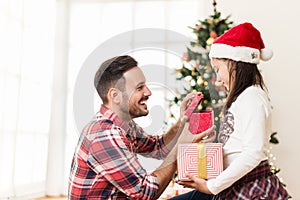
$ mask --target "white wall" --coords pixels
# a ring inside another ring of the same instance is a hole
[[[269,0],[265,1],[257,0],[245,1],[228,0],[224,1],[218,1],[218,10],[222,12],[223,16],[232,15],[232,20],[236,23],[241,23],[247,21],[251,22],[260,30],[266,46],[273,49],[274,53],[273,59],[268,62],[259,64],[263,71],[263,74],[267,83],[274,108],[273,113],[273,129],[278,132],[278,136],[280,143],[279,145],[273,145],[273,152],[277,159],[276,164],[281,170],[279,176],[283,178],[288,190],[294,199],[300,199],[299,180],[300,161],[297,155],[299,153],[300,129],[299,131],[300,95],[299,91],[300,85],[298,82],[300,73],[300,65],[298,60],[300,51],[300,39],[299,35],[300,29],[300,22],[299,13],[300,1],[294,0]]]

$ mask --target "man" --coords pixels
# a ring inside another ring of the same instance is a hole
[[[129,56],[119,56],[108,60],[103,63],[98,70],[95,76],[94,83],[97,91],[103,103],[95,117],[83,130],[76,148],[72,163],[69,184],[69,199],[157,199],[161,194],[172,178],[177,166],[176,161],[177,142],[189,142],[191,137],[179,136],[182,130],[181,119],[184,123],[183,113],[189,100],[193,98],[192,94],[187,96],[182,103],[180,117],[177,123],[171,127],[171,129],[161,136],[148,136],[132,119],[148,114],[147,101],[152,92],[149,89],[146,85],[146,80],[144,75],[134,59]],[[150,157],[160,159],[164,159],[163,164],[150,174],[143,168],[136,157],[136,152]]]

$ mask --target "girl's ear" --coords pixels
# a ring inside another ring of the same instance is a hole
[[[108,101],[111,103],[116,104],[120,104],[120,103],[122,99],[122,95],[121,91],[115,88],[110,88],[108,92]]]

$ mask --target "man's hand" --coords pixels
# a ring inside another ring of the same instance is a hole
[[[187,108],[193,99],[196,95],[202,93],[200,92],[192,92],[187,95],[186,96],[183,100],[180,107],[180,115],[179,119],[182,119],[184,116],[184,114]]]

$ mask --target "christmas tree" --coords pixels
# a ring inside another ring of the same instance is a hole
[[[187,52],[183,53],[183,63],[181,68],[176,69],[177,79],[178,80],[186,82],[182,92],[176,97],[170,101],[170,111],[172,106],[180,107],[179,106],[182,100],[187,94],[193,91],[203,92],[203,99],[197,109],[199,111],[213,109],[214,113],[214,122],[218,134],[219,123],[222,113],[221,113],[226,97],[226,92],[224,86],[217,81],[216,75],[210,63],[209,55],[210,45],[213,43],[214,39],[221,35],[233,26],[233,21],[230,20],[230,15],[225,18],[221,18],[221,13],[217,11],[215,0],[213,2],[213,14],[203,20],[198,20],[197,22],[193,27],[189,27],[196,36],[194,40],[192,40],[187,48]],[[272,171],[275,174],[279,173],[280,169],[275,166],[273,162],[276,158],[271,152],[271,147],[268,153],[268,155]],[[277,132],[273,132],[269,141],[272,145],[280,143],[276,137]],[[170,117],[173,118],[174,116],[171,112]]]
[[[198,107],[198,111],[203,110],[213,109],[214,113],[214,123],[218,131],[221,112],[226,96],[226,92],[224,86],[217,81],[216,75],[210,64],[209,53],[210,45],[213,43],[214,39],[222,34],[227,30],[233,26],[233,22],[229,20],[230,15],[225,18],[221,18],[221,13],[216,10],[216,2],[213,0],[214,13],[204,20],[198,20],[196,24],[192,27],[189,27],[196,36],[195,40],[191,41],[187,49],[183,56],[183,63],[182,67],[176,70],[178,76],[176,80],[183,80],[188,82],[181,93],[171,101],[171,106],[178,106],[186,95],[192,91],[200,91],[203,95],[203,99]],[[172,113],[170,117],[174,117]]]

